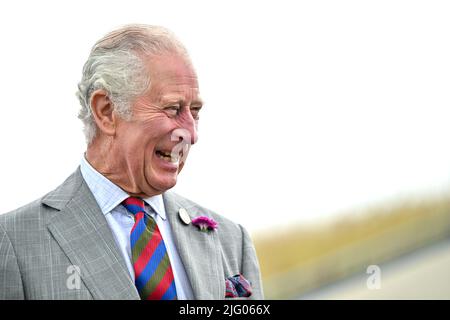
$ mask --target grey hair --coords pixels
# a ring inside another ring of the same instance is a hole
[[[168,29],[158,26],[136,24],[124,26],[107,34],[92,47],[90,54],[83,68],[82,78],[78,85],[78,90],[76,94],[82,106],[77,117],[84,123],[84,133],[88,146],[97,134],[97,126],[92,114],[91,101],[91,95],[95,90],[102,89],[106,91],[114,107],[114,111],[122,118],[128,121],[131,117],[131,104],[133,100],[143,94],[150,86],[149,72],[142,58],[153,55],[160,55],[166,53],[176,53],[189,61],[187,51],[181,43]]]

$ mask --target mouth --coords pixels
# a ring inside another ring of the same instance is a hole
[[[155,153],[156,156],[161,159],[167,162],[169,162],[173,164],[178,165],[183,155],[183,153],[181,150],[177,155],[175,152],[171,152],[162,150],[156,150]]]

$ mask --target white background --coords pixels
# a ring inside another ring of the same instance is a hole
[[[276,225],[325,221],[348,209],[390,199],[446,191],[450,184],[449,112],[450,58],[450,4],[446,1],[133,1],[1,1],[0,8],[0,88],[1,92],[0,159],[0,212],[6,212],[40,197],[54,188],[76,169],[85,147],[81,123],[77,118],[79,106],[75,94],[82,67],[94,42],[113,28],[128,23],[162,24],[174,31],[189,49],[199,75],[201,94],[206,103],[201,115],[199,142],[192,149],[175,191],[244,225],[252,232]]]

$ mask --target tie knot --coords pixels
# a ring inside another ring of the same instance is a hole
[[[139,212],[145,212],[145,207],[144,202],[142,199],[133,197],[129,197],[122,202],[123,206],[134,215],[135,215]]]

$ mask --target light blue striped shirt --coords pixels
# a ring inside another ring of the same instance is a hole
[[[127,193],[93,168],[83,156],[81,162],[80,168],[83,177],[94,196],[111,229],[117,244],[124,258],[131,276],[134,281],[134,270],[131,261],[130,233],[134,223],[133,215],[120,203],[130,196]],[[178,300],[194,299],[192,289],[182,262],[175,245],[169,221],[167,219],[162,194],[144,199],[146,203],[146,213],[152,216],[156,220],[157,224],[165,243],[173,271]]]

